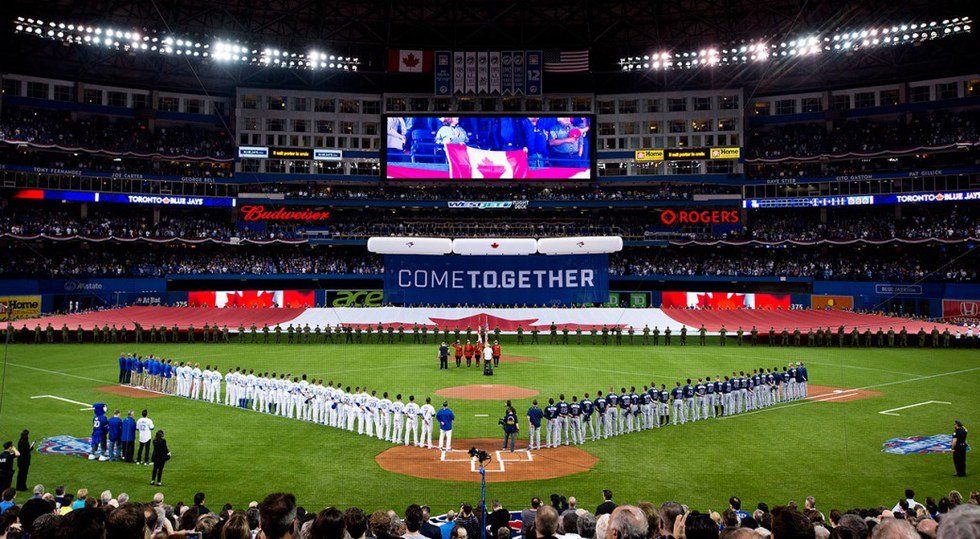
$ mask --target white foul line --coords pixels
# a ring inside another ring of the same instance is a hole
[[[949,405],[952,403],[945,401],[939,401],[931,400],[900,407],[878,412],[879,414],[893,416],[897,416],[901,415],[893,412],[897,412],[897,411],[930,404],[942,404]]]
[[[86,403],[65,398],[53,395],[37,395],[29,398],[33,399],[48,398],[70,403],[77,404],[85,406],[79,410],[91,410],[93,406],[91,406]]]

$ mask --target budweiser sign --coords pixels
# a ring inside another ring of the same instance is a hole
[[[305,209],[299,210],[294,210],[285,208],[269,209],[262,205],[245,205],[241,207],[242,217],[244,221],[254,222],[259,221],[321,221],[329,219],[330,213],[326,211],[318,211]]]

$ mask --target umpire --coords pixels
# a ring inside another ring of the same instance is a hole
[[[967,445],[966,441],[967,435],[967,431],[960,420],[955,420],[952,444],[953,461],[957,477],[966,477],[966,455]]]

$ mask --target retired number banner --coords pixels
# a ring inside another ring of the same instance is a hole
[[[584,303],[603,303],[609,300],[608,255],[458,256],[384,255],[384,302],[407,305],[535,305],[554,306]]]

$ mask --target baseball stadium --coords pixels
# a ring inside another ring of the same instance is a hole
[[[0,17],[0,248],[0,331],[0,538],[372,539],[952,539],[980,537],[980,482],[975,480],[969,430],[980,421],[980,67],[972,2],[619,2],[384,2],[188,0],[10,2]]]

